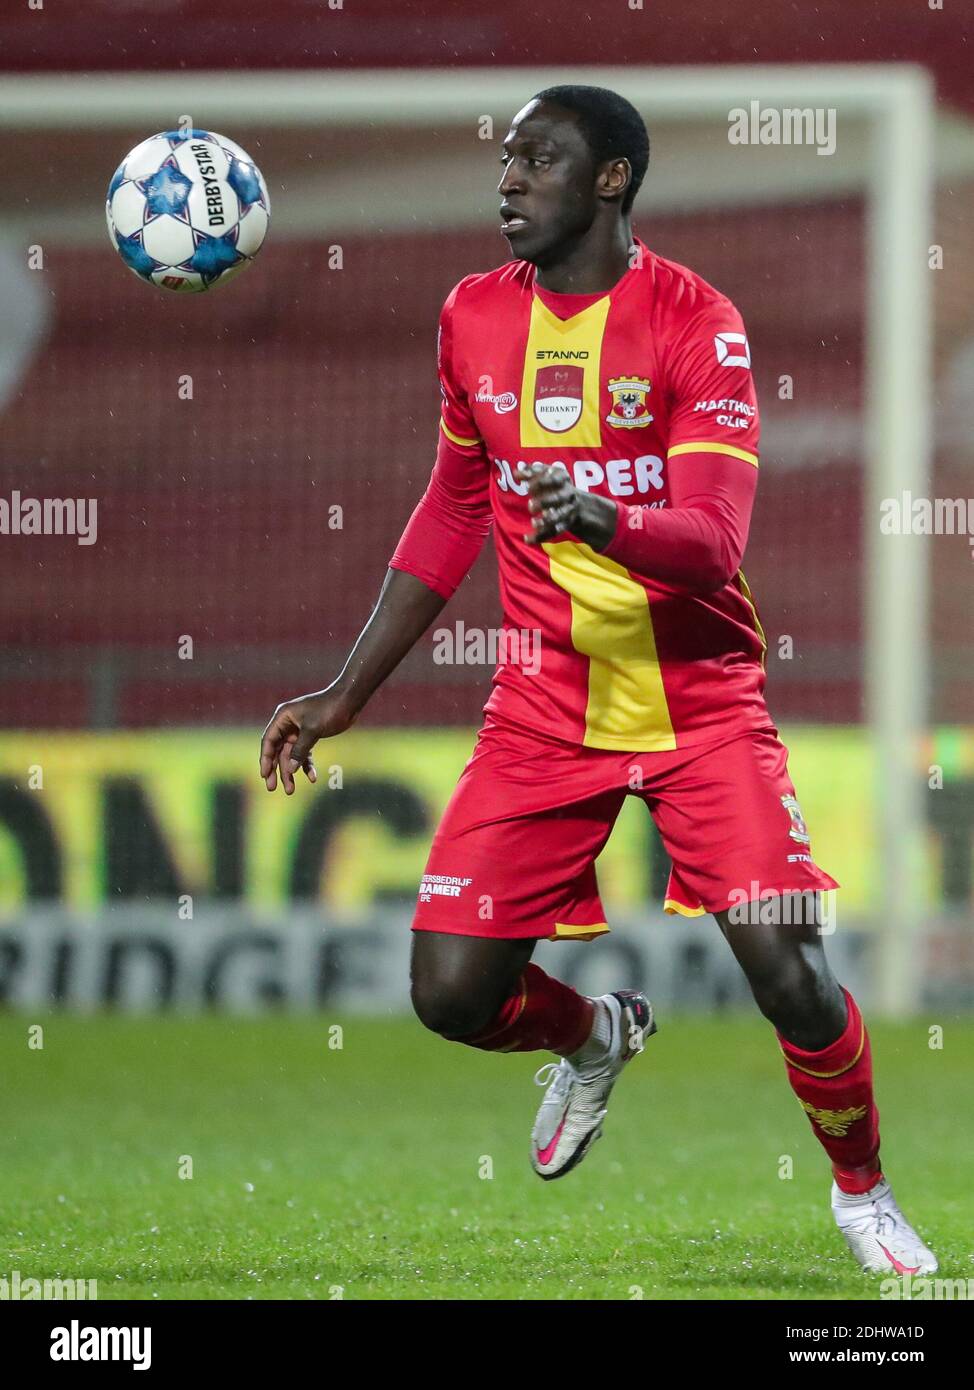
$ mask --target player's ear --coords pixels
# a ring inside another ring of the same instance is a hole
[[[598,179],[598,188],[599,194],[607,199],[615,199],[623,195],[631,180],[632,176],[631,166],[627,158],[623,157],[605,164],[600,171]]]

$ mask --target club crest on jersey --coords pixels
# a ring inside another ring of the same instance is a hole
[[[628,429],[644,427],[651,423],[654,417],[647,409],[647,397],[651,389],[650,380],[636,377],[623,378],[611,378],[608,383],[608,389],[612,397],[612,409],[605,419],[606,423],[616,427]]]
[[[807,845],[810,841],[810,836],[798,803],[794,797],[789,795],[782,795],[781,800],[782,804],[788,813],[791,821],[790,838]]]
[[[563,433],[573,427],[581,418],[583,403],[584,369],[578,366],[566,365],[550,365],[538,368],[535,378],[534,409],[535,419],[545,430],[556,433]]]

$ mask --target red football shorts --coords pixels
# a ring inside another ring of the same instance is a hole
[[[507,938],[589,939],[608,930],[594,868],[627,794],[645,800],[673,865],[663,907],[688,916],[721,911],[752,899],[781,893],[822,891],[839,885],[812,860],[808,835],[787,769],[787,751],[772,725],[683,750],[659,753],[621,753],[572,745],[488,716],[435,834],[420,888],[413,929],[465,935]]]

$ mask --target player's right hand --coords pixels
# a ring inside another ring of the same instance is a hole
[[[260,760],[260,773],[269,792],[276,790],[279,773],[286,795],[292,795],[295,789],[294,777],[299,768],[303,769],[309,781],[314,783],[318,778],[310,750],[319,738],[333,736],[345,731],[354,721],[355,715],[344,698],[335,689],[329,688],[278,705],[262,736]]]

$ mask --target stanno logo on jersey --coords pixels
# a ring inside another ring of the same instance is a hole
[[[564,433],[579,421],[582,413],[584,377],[584,369],[576,366],[546,366],[538,369],[535,377],[534,410],[535,419],[545,430],[556,433]]]
[[[749,345],[745,335],[737,332],[723,332],[715,335],[714,344],[718,363],[726,367],[744,367],[749,369],[751,365]],[[743,352],[733,352],[732,348],[743,348]]]
[[[648,379],[633,377],[626,378],[611,378],[607,383],[613,402],[612,411],[605,417],[606,423],[616,427],[628,429],[645,427],[651,423],[654,417],[648,410],[646,398],[652,386]]]

